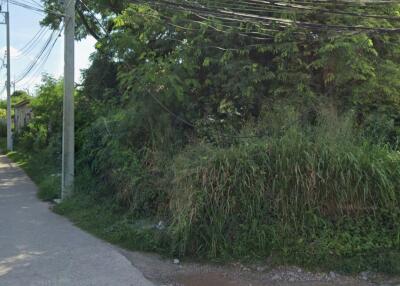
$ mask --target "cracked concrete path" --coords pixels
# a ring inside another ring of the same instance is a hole
[[[40,201],[36,198],[36,187],[23,171],[14,164],[5,156],[0,156],[0,286],[107,286],[154,286],[131,263],[112,246],[96,238],[72,225],[68,220],[51,212],[47,204]]]

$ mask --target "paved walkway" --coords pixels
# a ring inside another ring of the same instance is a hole
[[[0,286],[7,286],[147,286],[153,285],[123,256],[110,245],[97,239],[75,227],[66,219],[51,212],[47,204],[39,201],[36,197],[36,187],[21,169],[12,164],[6,156],[0,156]]]

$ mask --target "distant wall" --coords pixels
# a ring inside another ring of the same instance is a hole
[[[32,109],[30,105],[28,104],[25,105],[19,106],[15,108],[15,130],[17,133],[22,130],[21,129],[27,125],[32,118],[33,114],[32,113]]]
[[[0,137],[6,137],[7,133],[7,122],[5,118],[0,118]]]

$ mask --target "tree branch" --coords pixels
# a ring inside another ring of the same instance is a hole
[[[92,35],[98,42],[101,38],[96,32],[90,25],[88,21],[86,20],[85,16],[81,10],[79,9],[77,9],[77,12],[79,16],[82,21],[83,24],[91,36]]]

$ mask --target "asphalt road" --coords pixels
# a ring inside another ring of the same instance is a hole
[[[36,188],[29,178],[5,156],[0,156],[0,286],[107,286],[153,286],[126,258],[110,245],[86,233],[72,225],[68,220],[51,212],[47,204],[39,201],[36,197]]]

